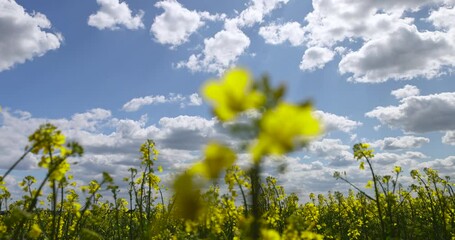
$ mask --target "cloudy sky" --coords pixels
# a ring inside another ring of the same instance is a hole
[[[214,139],[233,144],[237,141],[210,113],[210,108],[200,96],[200,87],[207,79],[216,78],[229,68],[235,66],[248,67],[256,78],[268,73],[275,85],[285,83],[288,87],[287,100],[295,102],[310,99],[314,100],[317,115],[324,121],[326,133],[305,149],[284,159],[288,166],[286,174],[276,174],[277,161],[267,161],[267,171],[276,175],[289,191],[296,191],[300,196],[348,187],[332,178],[333,171],[346,171],[349,178],[363,187],[368,177],[367,172],[360,171],[351,150],[353,144],[360,141],[370,142],[376,150],[374,165],[380,174],[390,174],[394,165],[401,165],[407,174],[413,168],[434,167],[444,175],[453,175],[455,167],[455,84],[453,73],[455,66],[455,0],[311,0],[234,0],[230,1],[188,0],[145,1],[141,0],[98,0],[94,1],[42,0],[28,1],[0,0],[0,146],[0,167],[3,172],[20,156],[30,134],[42,123],[53,122],[71,139],[79,141],[86,149],[85,156],[71,170],[81,183],[100,176],[101,171],[109,171],[119,179],[128,175],[127,168],[139,167],[138,148],[147,138],[154,139],[160,152],[159,163],[164,169],[163,178],[167,183],[171,176],[199,158],[199,152],[207,141]],[[38,168],[36,156],[29,156],[7,181],[12,187],[27,174],[44,175]],[[242,162],[248,161],[248,156],[241,155]]]

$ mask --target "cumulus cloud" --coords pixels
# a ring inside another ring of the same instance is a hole
[[[260,35],[264,38],[266,43],[274,45],[281,44],[287,41],[293,46],[298,46],[303,44],[305,32],[301,26],[298,22],[290,22],[283,24],[272,24],[265,26],[260,27],[259,31],[259,35]]]
[[[420,169],[427,168],[431,168],[438,171],[439,172],[439,176],[443,177],[445,176],[449,176],[453,177],[453,173],[455,170],[455,156],[448,156],[448,157],[440,159],[436,159],[418,164]]]
[[[326,132],[339,131],[346,132],[344,133],[349,133],[353,130],[360,126],[362,126],[362,123],[357,121],[350,120],[350,119],[344,116],[340,116],[330,113],[325,112],[318,110],[314,112],[321,120],[323,122],[324,128]]]
[[[132,12],[126,2],[122,2],[119,0],[97,0],[97,3],[101,6],[97,13],[90,15],[88,19],[88,25],[95,27],[101,30],[106,29],[115,30],[124,27],[128,29],[133,30],[139,29],[144,27],[142,20],[144,13],[141,9],[137,14],[133,16]]]
[[[403,167],[404,169],[408,169],[415,168],[419,164],[418,160],[427,158],[429,157],[424,154],[420,152],[408,151],[404,153],[392,153],[388,152],[380,153],[375,154],[374,158],[375,160],[374,162],[380,165],[399,166]],[[390,171],[393,169],[388,169],[386,170]]]
[[[324,67],[326,63],[332,60],[334,56],[334,52],[329,49],[320,47],[311,47],[306,50],[302,58],[302,60],[300,64],[300,69],[312,71],[316,69],[320,69]]]
[[[433,4],[436,2],[430,0],[418,1],[379,1],[370,0],[355,2],[347,0],[325,0],[321,1],[313,1],[313,11],[307,15],[305,19],[308,23],[305,27],[310,35],[308,40],[310,44],[317,45],[321,44],[329,46],[334,45],[347,39],[360,38],[366,41],[383,36],[385,34],[389,34],[395,30],[400,24],[412,24],[412,19],[404,17],[403,13],[415,11],[428,4]]]
[[[151,96],[141,97],[132,99],[123,105],[122,110],[129,112],[137,111],[138,110],[142,107],[148,105],[160,103],[164,103],[169,101],[166,97],[162,95],[158,95],[154,96],[153,95]]]
[[[204,40],[204,51],[200,54],[192,54],[187,62],[179,62],[177,65],[178,68],[185,67],[194,72],[203,71],[220,73],[231,66],[248,47],[250,44],[250,39],[242,31],[237,28],[231,28],[220,31],[212,37]]]
[[[12,0],[0,0],[0,72],[11,68],[16,64],[20,64],[35,57],[39,57],[43,55],[48,51],[58,49],[63,41],[63,37],[60,33],[47,31],[52,27],[51,23],[44,14],[37,12],[27,13],[23,7]]]
[[[447,5],[448,6],[443,6],[436,10],[431,11],[427,21],[431,22],[434,26],[440,29],[445,30],[449,30],[455,27],[455,9],[453,6]]]
[[[293,166],[286,168],[285,173],[281,174],[269,170],[266,174],[274,176],[278,178],[278,184],[283,185],[287,193],[295,192],[302,201],[309,201],[308,196],[310,193],[321,194],[327,194],[328,191],[334,191],[339,190],[343,191],[346,190],[346,186],[338,187],[339,183],[333,176],[334,171],[339,170],[333,166],[329,166],[321,161],[314,161],[308,162],[296,157],[287,157],[282,161],[287,163],[288,166]],[[343,166],[344,170],[350,172],[356,169]],[[266,162],[267,166],[271,166],[275,162]],[[356,176],[363,175],[361,174],[357,174]],[[354,181],[357,182],[358,178]]]
[[[402,0],[398,1],[379,1],[369,0],[361,1],[339,0],[312,0],[313,10],[305,16],[305,25],[293,21],[280,24],[274,23],[261,27],[259,32],[268,44],[279,44],[289,41],[293,45],[305,45],[308,49],[303,56],[300,68],[304,71],[322,68],[325,64],[333,59],[333,53],[337,52],[342,57],[338,65],[340,73],[349,76],[349,80],[359,82],[384,82],[390,80],[404,80],[421,77],[430,79],[450,72],[455,65],[455,31],[453,2],[440,0],[436,1],[425,0],[419,1]],[[424,10],[428,13],[429,18],[417,18],[411,13]],[[319,50],[319,58],[311,58],[310,53],[317,53],[314,48],[326,49],[323,55]],[[422,20],[433,24],[435,28],[419,24]]]
[[[398,29],[385,37],[371,40],[366,43],[357,51],[348,53],[339,63],[339,68],[341,73],[353,73],[349,80],[360,82],[383,82],[392,79],[411,79],[416,77],[433,78],[442,74],[442,69],[447,66],[455,66],[455,45],[453,41],[447,34],[440,32],[419,32],[415,26],[405,26]]]
[[[161,131],[158,138],[163,147],[170,148],[196,151],[201,149],[202,146],[211,140],[223,141],[228,144],[227,132],[216,119],[207,119],[197,116],[186,116],[184,115],[173,118],[167,118],[167,117],[160,119],[159,124]]]
[[[378,140],[371,143],[372,148],[373,147],[378,147],[382,150],[397,150],[413,148],[418,148],[422,146],[422,145],[430,142],[430,139],[424,137],[408,136],[402,136],[400,137],[388,137],[381,140]]]
[[[204,48],[202,53],[192,54],[187,61],[182,61],[176,64],[177,68],[187,68],[194,72],[212,72],[220,74],[226,69],[232,66],[250,45],[250,39],[241,29],[245,27],[250,27],[258,23],[262,22],[263,18],[273,10],[288,2],[288,0],[251,0],[251,1],[247,8],[240,12],[239,15],[233,18],[226,18],[224,24],[224,29],[218,32],[212,37],[204,39]]]
[[[447,131],[443,137],[442,136],[442,141],[444,144],[453,145],[455,146],[455,131]]]
[[[351,147],[342,143],[341,139],[332,139],[326,138],[321,140],[315,141],[310,143],[306,150],[311,154],[316,156],[322,160],[329,160],[333,162],[331,163],[337,166],[352,164],[353,156],[351,151]]]
[[[250,27],[257,23],[262,22],[264,17],[268,14],[275,9],[280,7],[288,2],[290,0],[251,0],[247,8],[242,11],[239,15],[233,18],[225,20],[225,24],[227,28],[234,27],[240,28],[245,27]]]
[[[182,44],[187,41],[191,34],[197,31],[197,29],[204,25],[204,20],[221,20],[225,18],[225,15],[217,15],[219,14],[212,15],[207,12],[200,12],[188,10],[175,0],[166,0],[155,3],[155,7],[164,9],[164,12],[160,15],[156,16],[152,25],[150,31],[154,36],[157,42],[164,44],[168,44],[174,47]]]
[[[365,116],[378,119],[382,124],[386,124],[390,127],[395,128],[400,128],[407,132],[426,133],[424,132],[442,131],[455,130],[455,108],[455,92],[446,92],[437,94],[422,96],[411,96],[400,100],[400,104],[397,106],[377,107],[373,110],[365,114]]]
[[[420,90],[415,86],[411,85],[406,85],[402,88],[391,91],[391,95],[395,96],[395,98],[400,99],[405,98],[411,96],[416,96],[420,94]]]
[[[189,96],[189,101],[188,105],[193,106],[198,106],[202,105],[203,100],[202,99],[198,94],[199,93],[194,93]]]
[[[163,95],[153,95],[142,97],[132,99],[123,105],[122,110],[128,112],[132,112],[137,111],[141,108],[148,105],[158,104],[165,103],[180,103],[181,108],[188,106],[198,106],[202,105],[202,99],[196,92],[188,96],[184,96],[179,94],[170,93],[167,97]]]

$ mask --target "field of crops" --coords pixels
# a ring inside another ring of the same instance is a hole
[[[76,184],[77,177],[67,174],[71,166],[69,158],[83,157],[84,147],[75,142],[67,142],[65,136],[52,124],[44,124],[29,137],[29,145],[11,168],[3,175],[2,180],[24,159],[33,154],[40,158],[39,166],[48,170],[44,180],[38,183],[33,175],[25,177],[19,186],[23,189],[23,196],[15,196],[16,202],[9,201],[12,197],[4,182],[0,182],[0,239],[7,239],[455,239],[455,200],[454,183],[447,177],[440,177],[434,169],[411,170],[412,184],[405,186],[399,183],[402,172],[400,165],[391,170],[392,175],[376,175],[371,163],[374,159],[374,152],[366,142],[353,145],[353,157],[359,162],[359,171],[371,172],[371,179],[365,184],[369,191],[364,191],[365,187],[352,184],[344,173],[335,172],[333,177],[345,182],[349,193],[333,192],[321,195],[310,194],[310,201],[302,203],[294,193],[286,193],[275,177],[262,177],[264,159],[270,156],[281,156],[302,148],[323,131],[318,119],[313,116],[311,102],[289,103],[283,100],[285,87],[272,88],[266,78],[252,82],[248,72],[242,69],[234,69],[226,74],[221,81],[211,81],[204,85],[203,94],[212,105],[214,114],[223,122],[234,121],[238,115],[246,111],[258,111],[257,117],[241,125],[233,125],[233,134],[239,131],[248,132],[252,135],[241,149],[234,149],[222,143],[214,142],[207,144],[200,162],[196,163],[176,177],[171,187],[172,196],[165,200],[162,194],[165,190],[157,173],[164,170],[159,167],[159,152],[152,140],[146,140],[138,148],[141,155],[141,165],[139,169],[130,168],[123,179],[113,179],[106,171],[100,181],[93,180],[86,187]],[[249,152],[251,156],[251,165],[246,170],[237,165],[238,151]],[[116,185],[123,181],[128,183],[128,188],[122,190]],[[220,188],[225,183],[227,193],[221,193]],[[121,191],[126,191],[127,198],[119,197]],[[51,205],[45,209],[46,202]]]

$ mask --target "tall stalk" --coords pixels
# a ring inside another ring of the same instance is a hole
[[[374,185],[375,195],[376,196],[375,201],[376,205],[378,209],[378,213],[380,221],[381,229],[381,234],[383,240],[387,239],[386,235],[385,224],[383,219],[383,215],[381,206],[380,201],[380,196],[377,182],[378,180],[377,176],[375,174],[369,158],[362,152],[363,157],[365,158],[369,166],[370,171],[372,175]]]
[[[253,240],[261,238],[260,237],[260,222],[261,218],[260,199],[260,175],[259,176],[260,171],[260,167],[259,163],[255,163],[250,171],[251,176],[252,192],[252,209],[253,221],[251,227],[251,237]]]

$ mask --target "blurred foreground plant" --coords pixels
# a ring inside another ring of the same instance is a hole
[[[238,116],[248,111],[257,111],[259,119],[249,119],[249,128],[242,130],[256,133],[248,144],[247,148],[251,156],[251,166],[247,171],[251,185],[250,192],[250,210],[247,205],[244,189],[239,177],[231,175],[239,186],[243,196],[246,218],[250,218],[248,234],[244,237],[251,239],[277,239],[280,235],[264,228],[262,222],[263,212],[260,201],[261,191],[261,170],[264,158],[271,155],[282,156],[306,145],[311,139],[320,134],[322,130],[319,121],[314,117],[311,103],[307,101],[299,104],[292,104],[283,100],[285,90],[283,86],[272,88],[267,77],[263,77],[260,81],[253,81],[249,72],[244,69],[236,68],[226,72],[221,80],[209,80],[202,88],[203,95],[213,106],[213,112],[221,122],[235,122]],[[201,203],[200,190],[205,184],[203,179],[216,180],[221,173],[232,166],[236,161],[237,157],[235,151],[228,146],[218,143],[210,143],[205,150],[205,155],[202,161],[197,163],[178,178],[173,186],[177,197],[176,202],[180,215],[192,221],[198,221],[203,213],[202,209],[205,205]]]

